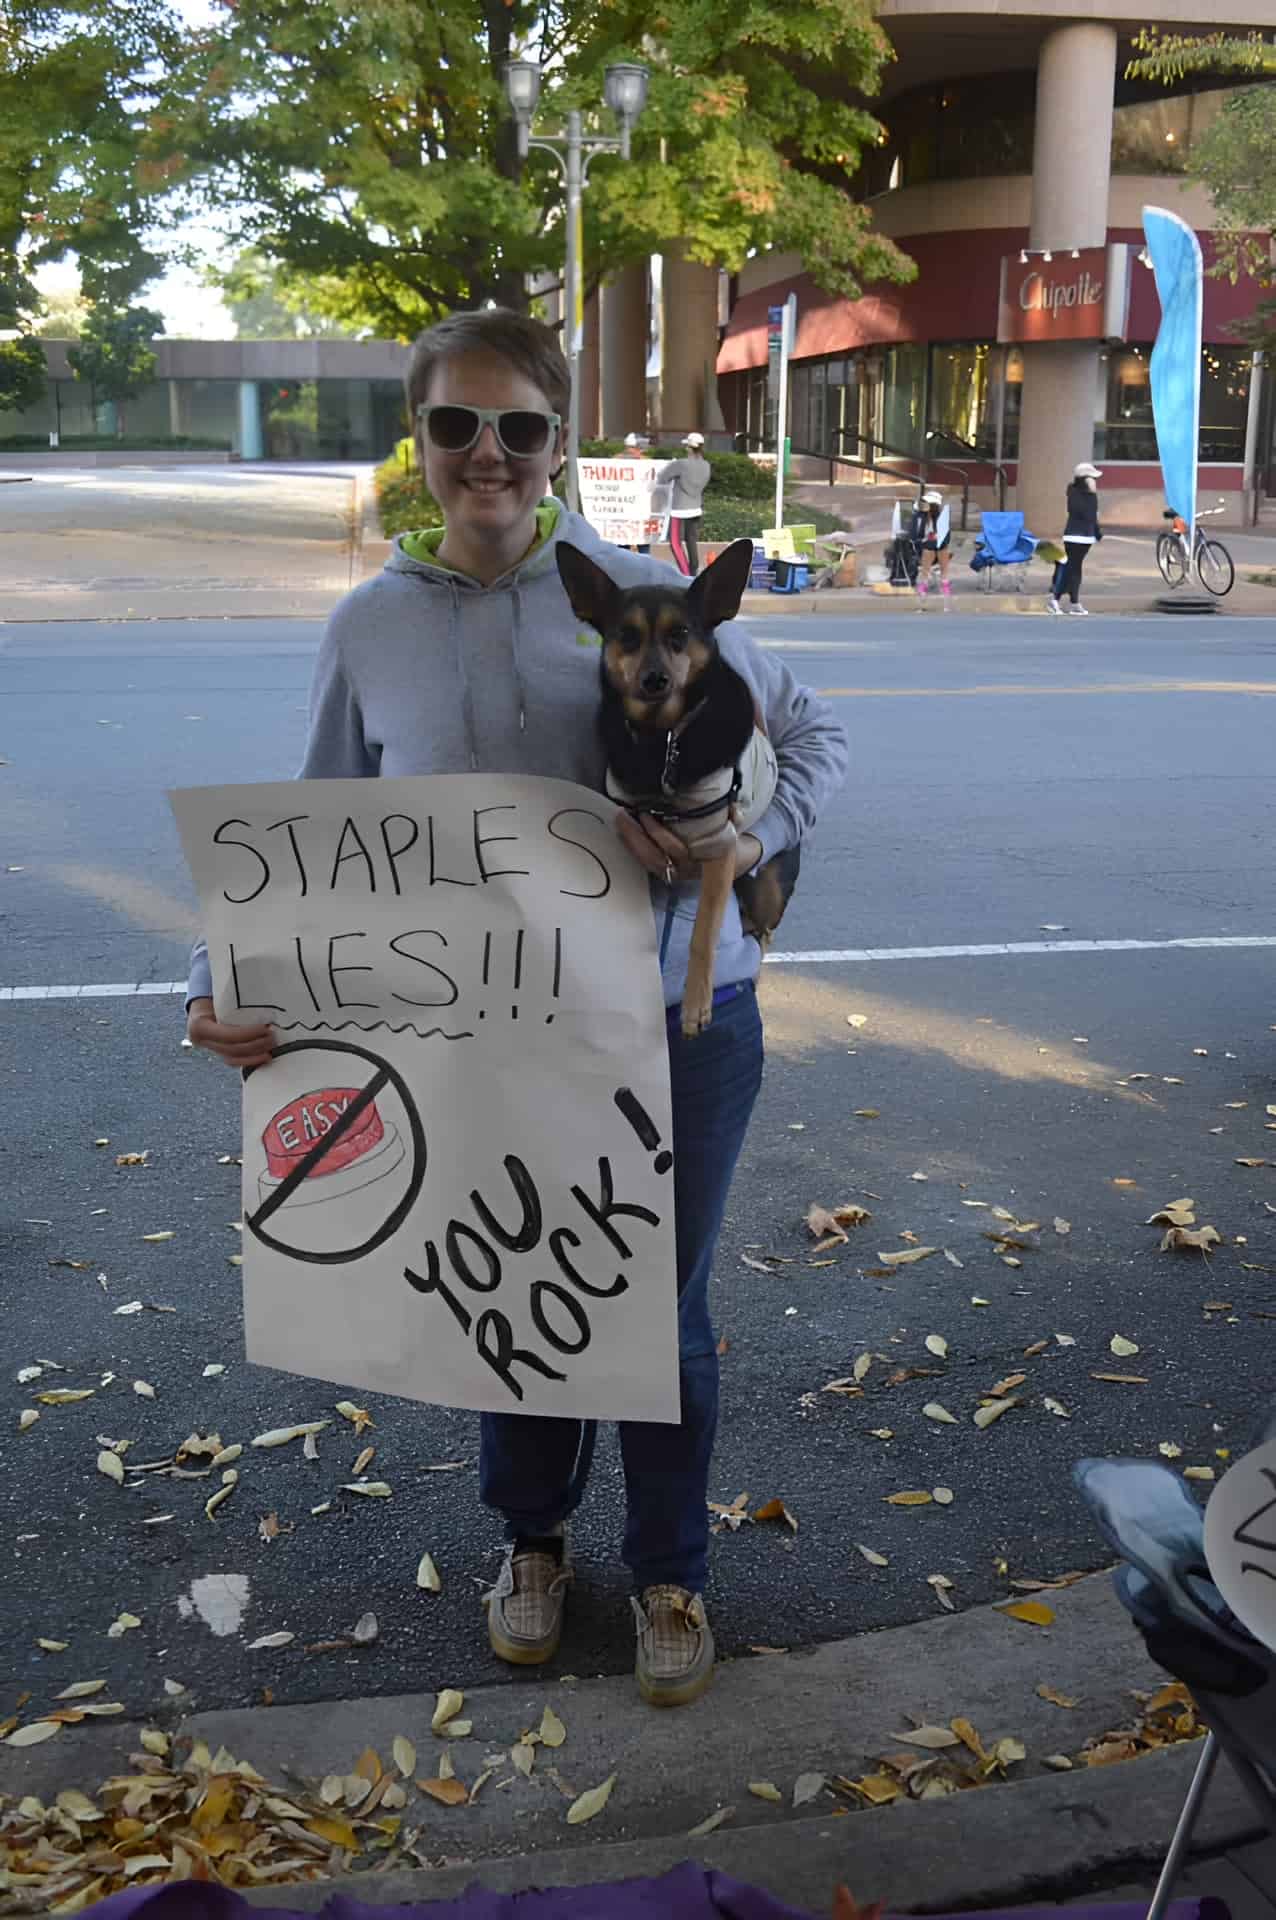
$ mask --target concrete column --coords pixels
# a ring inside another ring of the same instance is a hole
[[[679,250],[663,254],[662,307],[662,362],[660,396],[660,424],[662,433],[712,430],[715,422],[711,415],[717,402],[706,394],[706,370],[711,374],[718,350],[718,270],[687,260]]]
[[[584,301],[579,398],[579,433],[582,438],[599,438],[600,405],[600,361],[601,335],[599,297],[596,293]]]
[[[241,380],[238,384],[238,450],[241,460],[261,460],[264,453],[260,401],[257,383],[252,380]]]
[[[183,434],[181,400],[181,390],[178,380],[171,378],[167,382],[168,394],[169,428],[170,436],[177,437]]]
[[[1102,246],[1106,241],[1117,36],[1113,27],[1087,22],[1058,28],[1043,42],[1037,75],[1030,247],[1056,250]],[[1100,346],[1098,342],[1025,344],[1017,499],[1029,529],[1040,538],[1057,538],[1062,528],[1067,483],[1077,462],[1092,458]]]
[[[648,322],[648,274],[645,262],[636,262],[622,270],[615,278],[603,285],[600,294],[600,348],[601,426],[604,437],[620,438],[629,432],[643,432],[647,423],[646,377]]]

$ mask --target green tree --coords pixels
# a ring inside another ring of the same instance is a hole
[[[41,295],[40,310],[30,330],[40,339],[53,340],[80,339],[92,309],[81,293],[68,288]]]
[[[1186,37],[1145,30],[1135,41],[1136,56],[1127,69],[1130,76],[1175,85],[1189,76],[1215,74],[1221,86],[1235,86],[1215,119],[1194,142],[1187,171],[1209,189],[1221,222],[1217,238],[1218,270],[1235,279],[1244,270],[1270,285],[1268,234],[1276,227],[1276,85],[1276,45],[1258,35],[1236,36],[1219,33],[1200,37]],[[1259,345],[1276,333],[1276,302],[1261,302],[1253,324],[1243,331]]]
[[[848,191],[863,147],[879,138],[879,123],[855,100],[874,89],[890,50],[866,0],[756,0],[745,10],[722,0],[682,0],[667,12],[631,0],[436,0],[428,8],[413,0],[238,0],[214,29],[198,34],[151,129],[156,160],[180,151],[191,205],[234,209],[238,237],[281,269],[281,284],[319,314],[403,338],[443,311],[491,299],[522,306],[525,275],[562,265],[562,190],[553,160],[535,151],[522,163],[502,81],[505,60],[524,51],[552,74],[537,125],[552,132],[574,105],[601,131],[602,70],[613,59],[642,58],[652,69],[651,93],[628,164],[600,161],[587,196],[586,258],[591,279],[678,239],[696,259],[737,269],[752,250],[780,240],[800,251],[825,287],[854,294],[866,278],[911,276],[911,263],[880,235]]]
[[[209,271],[208,284],[217,288],[232,316],[238,339],[274,339],[350,337],[353,330],[331,317],[317,311],[309,302],[305,282],[291,280],[285,269],[278,268],[258,250],[250,247],[239,254],[226,269]]]
[[[140,306],[124,310],[97,306],[90,316],[80,341],[68,349],[67,357],[76,378],[89,384],[95,399],[109,401],[119,407],[117,432],[121,435],[125,432],[125,406],[154,377],[157,359],[150,340],[164,331],[162,315]]]
[[[178,30],[164,0],[0,0],[0,299],[28,318],[38,309],[29,275],[38,265],[77,255],[87,297],[123,306],[160,269],[161,262],[143,238],[154,212],[153,198],[167,183],[164,163],[143,169],[140,149],[156,81],[177,56]]]
[[[0,341],[0,411],[21,411],[38,405],[47,392],[47,370],[43,349],[39,340],[29,333],[23,333],[14,338]]]

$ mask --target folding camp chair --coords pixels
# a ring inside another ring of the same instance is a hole
[[[1015,591],[1026,591],[1028,565],[1038,545],[1036,538],[1025,530],[1023,513],[985,511],[981,517],[981,528],[970,562],[971,569],[978,573],[980,590],[991,592],[998,574],[1009,570],[1012,574]]]
[[[897,499],[892,506],[891,541],[883,556],[889,571],[890,586],[911,586],[916,583],[920,561],[920,555],[926,529],[925,516],[918,501],[907,503]]]
[[[1163,1920],[1220,1754],[1226,1755],[1269,1833],[1276,1834],[1276,1657],[1238,1623],[1210,1578],[1205,1558],[1203,1514],[1184,1483],[1165,1466],[1136,1459],[1083,1459],[1074,1467],[1074,1481],[1104,1535],[1124,1559],[1114,1577],[1117,1593],[1141,1631],[1152,1659],[1189,1686],[1208,1732],[1157,1883],[1147,1920]],[[1276,1434],[1276,1421],[1270,1421],[1266,1438]]]

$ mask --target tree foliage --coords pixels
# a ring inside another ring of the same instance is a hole
[[[237,339],[277,339],[350,337],[352,330],[339,321],[321,313],[308,303],[301,284],[281,276],[273,264],[257,248],[243,250],[226,269],[209,273],[209,283],[217,287],[233,319]]]
[[[234,0],[213,28],[196,35],[151,126],[150,154],[185,180],[191,205],[232,209],[240,243],[256,248],[276,266],[278,292],[342,323],[405,338],[441,312],[491,299],[521,306],[526,274],[562,268],[562,187],[553,158],[536,150],[522,163],[502,81],[505,61],[519,52],[540,61],[549,78],[535,130],[557,132],[568,107],[581,108],[593,133],[615,131],[600,107],[604,67],[613,60],[641,58],[651,67],[650,101],[634,135],[632,160],[596,159],[586,200],[586,263],[592,280],[678,240],[693,259],[737,269],[752,250],[780,240],[797,249],[828,289],[855,294],[865,278],[910,277],[912,264],[870,226],[848,191],[863,146],[879,138],[878,122],[854,100],[873,91],[890,49],[865,0],[680,0],[677,8],[621,0],[432,0]]]
[[[120,405],[135,397],[154,377],[158,358],[151,345],[152,337],[165,331],[161,314],[141,306],[122,310],[99,305],[91,312],[79,342],[68,348],[67,357],[76,378],[89,384],[96,398]],[[121,414],[120,433],[125,429]]]
[[[28,332],[13,339],[0,340],[0,411],[21,411],[37,405],[44,397],[48,386],[45,356],[39,340]]]
[[[1220,269],[1234,278],[1247,270],[1266,282],[1270,278],[1268,235],[1276,226],[1276,85],[1276,45],[1257,34],[1238,36],[1219,33],[1193,38],[1146,30],[1135,39],[1136,56],[1127,69],[1131,76],[1173,85],[1194,74],[1217,74],[1221,84],[1237,83],[1216,118],[1194,142],[1188,171],[1210,190],[1220,221],[1217,243]],[[1274,317],[1267,302],[1259,331],[1271,332]]]
[[[77,254],[87,297],[122,305],[159,270],[160,262],[142,240],[151,214],[149,195],[162,184],[162,173],[145,177],[139,149],[160,69],[177,58],[177,26],[162,0],[2,0],[0,7],[0,305],[24,317],[33,314],[39,301],[29,276],[39,265]]]

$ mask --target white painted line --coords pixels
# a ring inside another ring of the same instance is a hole
[[[1276,947],[1276,936],[1212,936],[1172,938],[1163,940],[1069,940],[972,945],[774,952],[764,955],[765,965],[834,965],[926,959],[975,958],[1066,953],[1087,953]]]
[[[1179,937],[1160,940],[1117,939],[1092,941],[1087,939],[862,949],[830,949],[769,952],[764,957],[764,965],[845,965],[902,961],[1039,955],[1276,948],[1276,935]],[[186,981],[0,987],[0,1003],[186,995]]]

